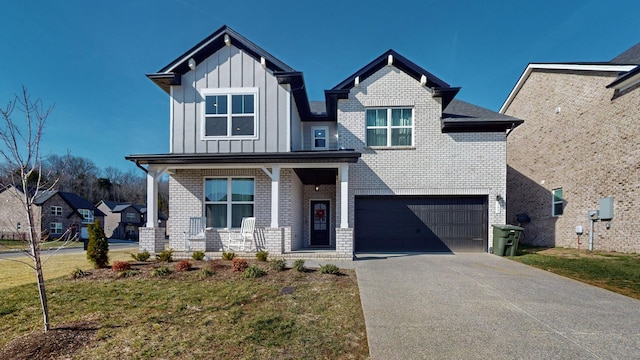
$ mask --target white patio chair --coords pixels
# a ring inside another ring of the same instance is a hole
[[[229,238],[227,244],[225,244],[226,251],[232,250],[241,251],[247,251],[246,245],[249,245],[248,251],[253,250],[255,242],[254,238],[255,222],[255,217],[245,217],[242,221],[240,231],[229,231]]]
[[[191,251],[192,242],[199,242],[204,243],[205,239],[205,235],[206,217],[191,217],[189,220],[189,226],[188,231],[184,232],[183,233],[185,244],[186,251]],[[200,249],[204,249],[204,246],[201,246]]]

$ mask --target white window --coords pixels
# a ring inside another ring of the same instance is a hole
[[[312,150],[328,150],[328,140],[329,142],[328,135],[329,131],[328,130],[328,126],[314,126],[311,128],[312,134],[312,142],[311,146]]]
[[[135,221],[136,219],[136,214],[134,213],[126,213],[126,220],[129,221]]]
[[[240,228],[243,217],[250,217],[254,216],[254,196],[255,190],[253,178],[205,178],[204,195],[204,209],[207,227],[222,228]]]
[[[202,107],[203,118],[202,127],[202,133],[205,138],[255,138],[257,135],[257,108],[258,88],[235,88],[233,89],[203,89],[202,94],[204,99]]]
[[[58,206],[52,206],[50,207],[51,213],[51,215],[56,216],[61,216],[62,214],[62,207]]]
[[[62,232],[63,226],[62,228],[62,223],[58,222],[54,222],[50,223],[50,233],[53,234],[61,234]]]
[[[552,190],[552,216],[559,216],[563,214],[563,202],[564,204],[563,195],[563,191],[562,187],[557,189]]]
[[[366,109],[366,140],[367,146],[380,146],[384,147],[401,146],[413,146],[413,121],[411,108],[382,108],[378,109]]]
[[[94,221],[94,214],[92,210],[84,209],[78,209],[78,212],[82,215],[83,219],[83,224],[87,224],[95,222]]]

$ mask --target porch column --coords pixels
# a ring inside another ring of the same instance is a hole
[[[147,219],[146,228],[155,228],[157,224],[158,216],[158,179],[162,172],[163,171],[155,168],[156,167],[149,166],[147,174]]]
[[[270,228],[279,228],[279,188],[280,166],[273,166],[271,172],[271,223]]]
[[[340,186],[340,228],[349,228],[348,219],[348,198],[348,177],[349,165],[345,164],[340,166],[339,170]]]

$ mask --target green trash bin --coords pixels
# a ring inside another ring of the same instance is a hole
[[[499,256],[515,256],[519,239],[524,228],[512,225],[505,224],[503,225],[493,225],[493,253]]]

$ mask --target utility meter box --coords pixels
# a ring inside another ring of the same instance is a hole
[[[613,210],[614,204],[614,198],[612,197],[604,197],[606,198],[601,198],[599,201],[599,218],[602,220],[609,220],[613,219],[614,215],[614,208]]]

